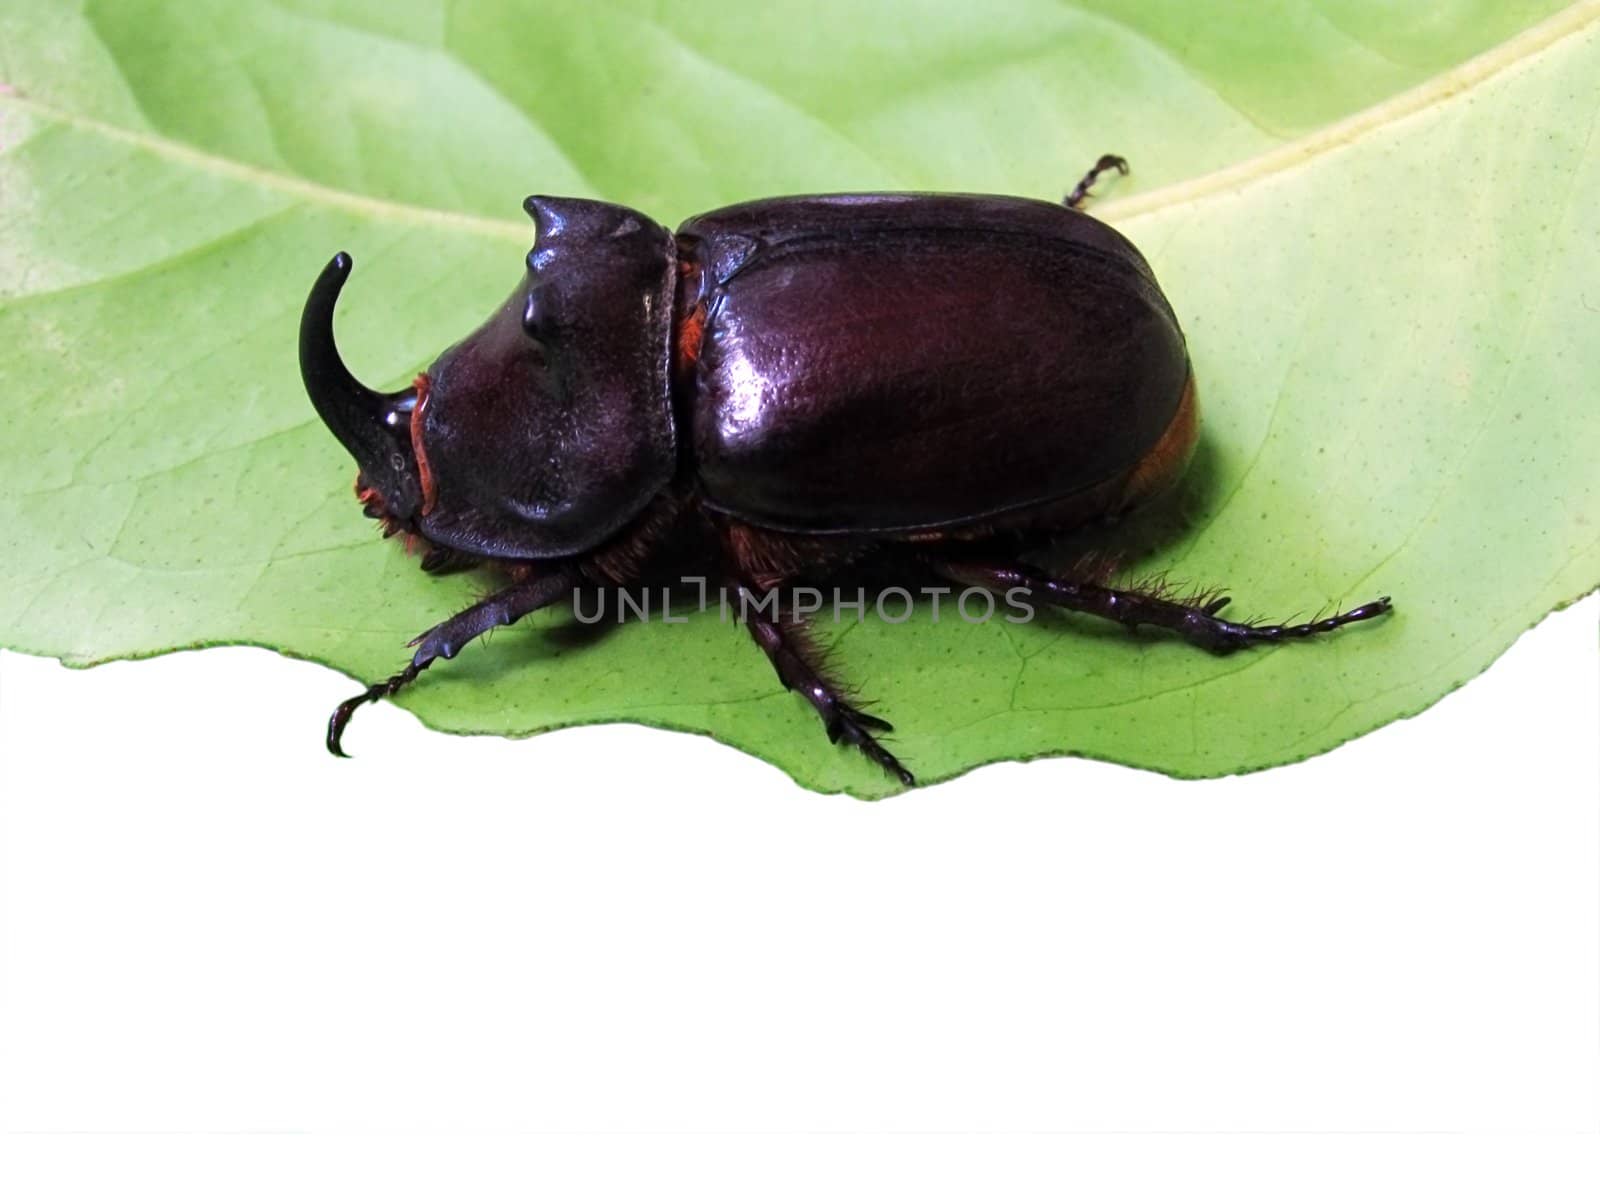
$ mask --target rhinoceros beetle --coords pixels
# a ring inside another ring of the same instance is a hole
[[[1388,611],[1388,597],[1305,624],[1238,624],[1217,615],[1228,599],[1209,592],[1182,600],[1157,587],[1110,587],[1103,577],[1063,578],[1027,564],[1018,547],[1124,512],[1163,491],[1182,474],[1198,436],[1195,386],[1181,328],[1144,258],[1121,234],[1079,210],[1099,174],[1127,163],[1105,155],[1061,204],[1006,196],[913,193],[797,196],[744,203],[691,218],[674,233],[625,206],[533,195],[524,204],[537,229],[526,272],[503,305],[406,388],[385,395],[362,386],[341,362],[332,333],[333,308],[353,262],[341,252],[323,269],[303,309],[299,353],[304,383],[317,412],[358,463],[357,491],[369,514],[422,547],[427,571],[491,564],[506,570],[506,586],[419,636],[407,667],[338,707],[326,730],[333,754],[356,706],[394,693],[480,635],[589,587],[623,587],[700,554],[743,601],[741,616],[782,680],[815,707],[831,740],[849,742],[908,786],[914,777],[878,739],[891,725],[860,708],[822,665],[801,624],[760,595],[862,563],[998,592],[1020,589],[1048,605],[1169,631],[1214,653],[1323,633]]]

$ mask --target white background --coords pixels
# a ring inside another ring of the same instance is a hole
[[[250,649],[216,650],[82,672],[0,654],[0,739],[5,857],[0,1094],[15,1196],[126,1195],[130,1179],[160,1195],[520,1195],[523,1182],[555,1179],[558,1194],[734,1194],[1015,1195],[1074,1179],[1097,1195],[1193,1194],[1204,1179],[1236,1195],[1596,1195],[1600,1172],[1600,682],[1594,597],[1529,634],[1486,675],[1429,710],[1305,765],[1201,785],[1073,760],[1001,766],[874,805],[800,791],[772,768],[702,739],[628,727],[572,730],[524,742],[441,737],[390,705],[362,711],[338,763],[319,744],[325,712],[353,689],[336,673]]]

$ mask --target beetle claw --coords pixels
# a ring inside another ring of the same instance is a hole
[[[329,752],[337,758],[347,758],[351,757],[341,748],[342,736],[356,708],[372,698],[369,690],[361,695],[342,702],[329,717],[325,743]]]
[[[341,743],[343,734],[356,709],[362,705],[386,696],[391,696],[407,684],[413,681],[426,663],[419,665],[414,662],[400,672],[381,682],[373,684],[360,694],[341,703],[329,717],[325,744],[330,753],[337,757],[346,758],[351,757],[343,751]]]
[[[861,750],[867,757],[897,779],[903,786],[912,787],[916,785],[915,777],[894,755],[881,745],[869,730],[891,732],[893,727],[890,723],[846,704],[840,703],[833,718],[827,722],[826,729],[830,742],[835,743],[842,739]]]

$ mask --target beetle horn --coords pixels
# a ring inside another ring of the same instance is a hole
[[[363,475],[382,493],[392,514],[407,518],[420,503],[420,489],[413,466],[409,435],[409,417],[417,399],[414,387],[391,393],[379,393],[358,382],[341,360],[333,334],[333,315],[337,300],[354,264],[348,253],[340,252],[333,257],[314,283],[303,310],[299,338],[299,357],[304,386],[320,417],[359,464]]]

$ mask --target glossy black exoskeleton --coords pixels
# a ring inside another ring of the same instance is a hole
[[[501,308],[402,391],[380,395],[357,383],[336,353],[331,317],[352,260],[338,254],[315,283],[301,320],[300,359],[306,388],[322,418],[359,463],[358,491],[371,514],[426,547],[425,569],[492,564],[510,576],[506,587],[420,636],[408,667],[339,707],[328,724],[332,752],[355,706],[392,693],[481,634],[592,585],[627,586],[694,547],[743,601],[744,619],[787,687],[800,691],[821,716],[830,739],[850,742],[908,785],[913,778],[877,737],[890,726],[854,705],[824,671],[795,621],[766,602],[773,590],[865,563],[928,571],[954,583],[1004,592],[1020,588],[1043,602],[1136,625],[1161,626],[1213,652],[1322,633],[1387,611],[1387,597],[1308,624],[1248,625],[1219,617],[1226,597],[1179,601],[1164,594],[1048,575],[1016,558],[1017,535],[1052,536],[1125,511],[1169,487],[1187,465],[1199,430],[1194,382],[1180,326],[1143,257],[1123,236],[1077,209],[1098,174],[1127,164],[1106,155],[1062,204],[997,196],[930,194],[825,195],[756,201],[694,217],[673,233],[636,211],[595,201],[532,196],[525,204],[538,229],[525,273]]]

